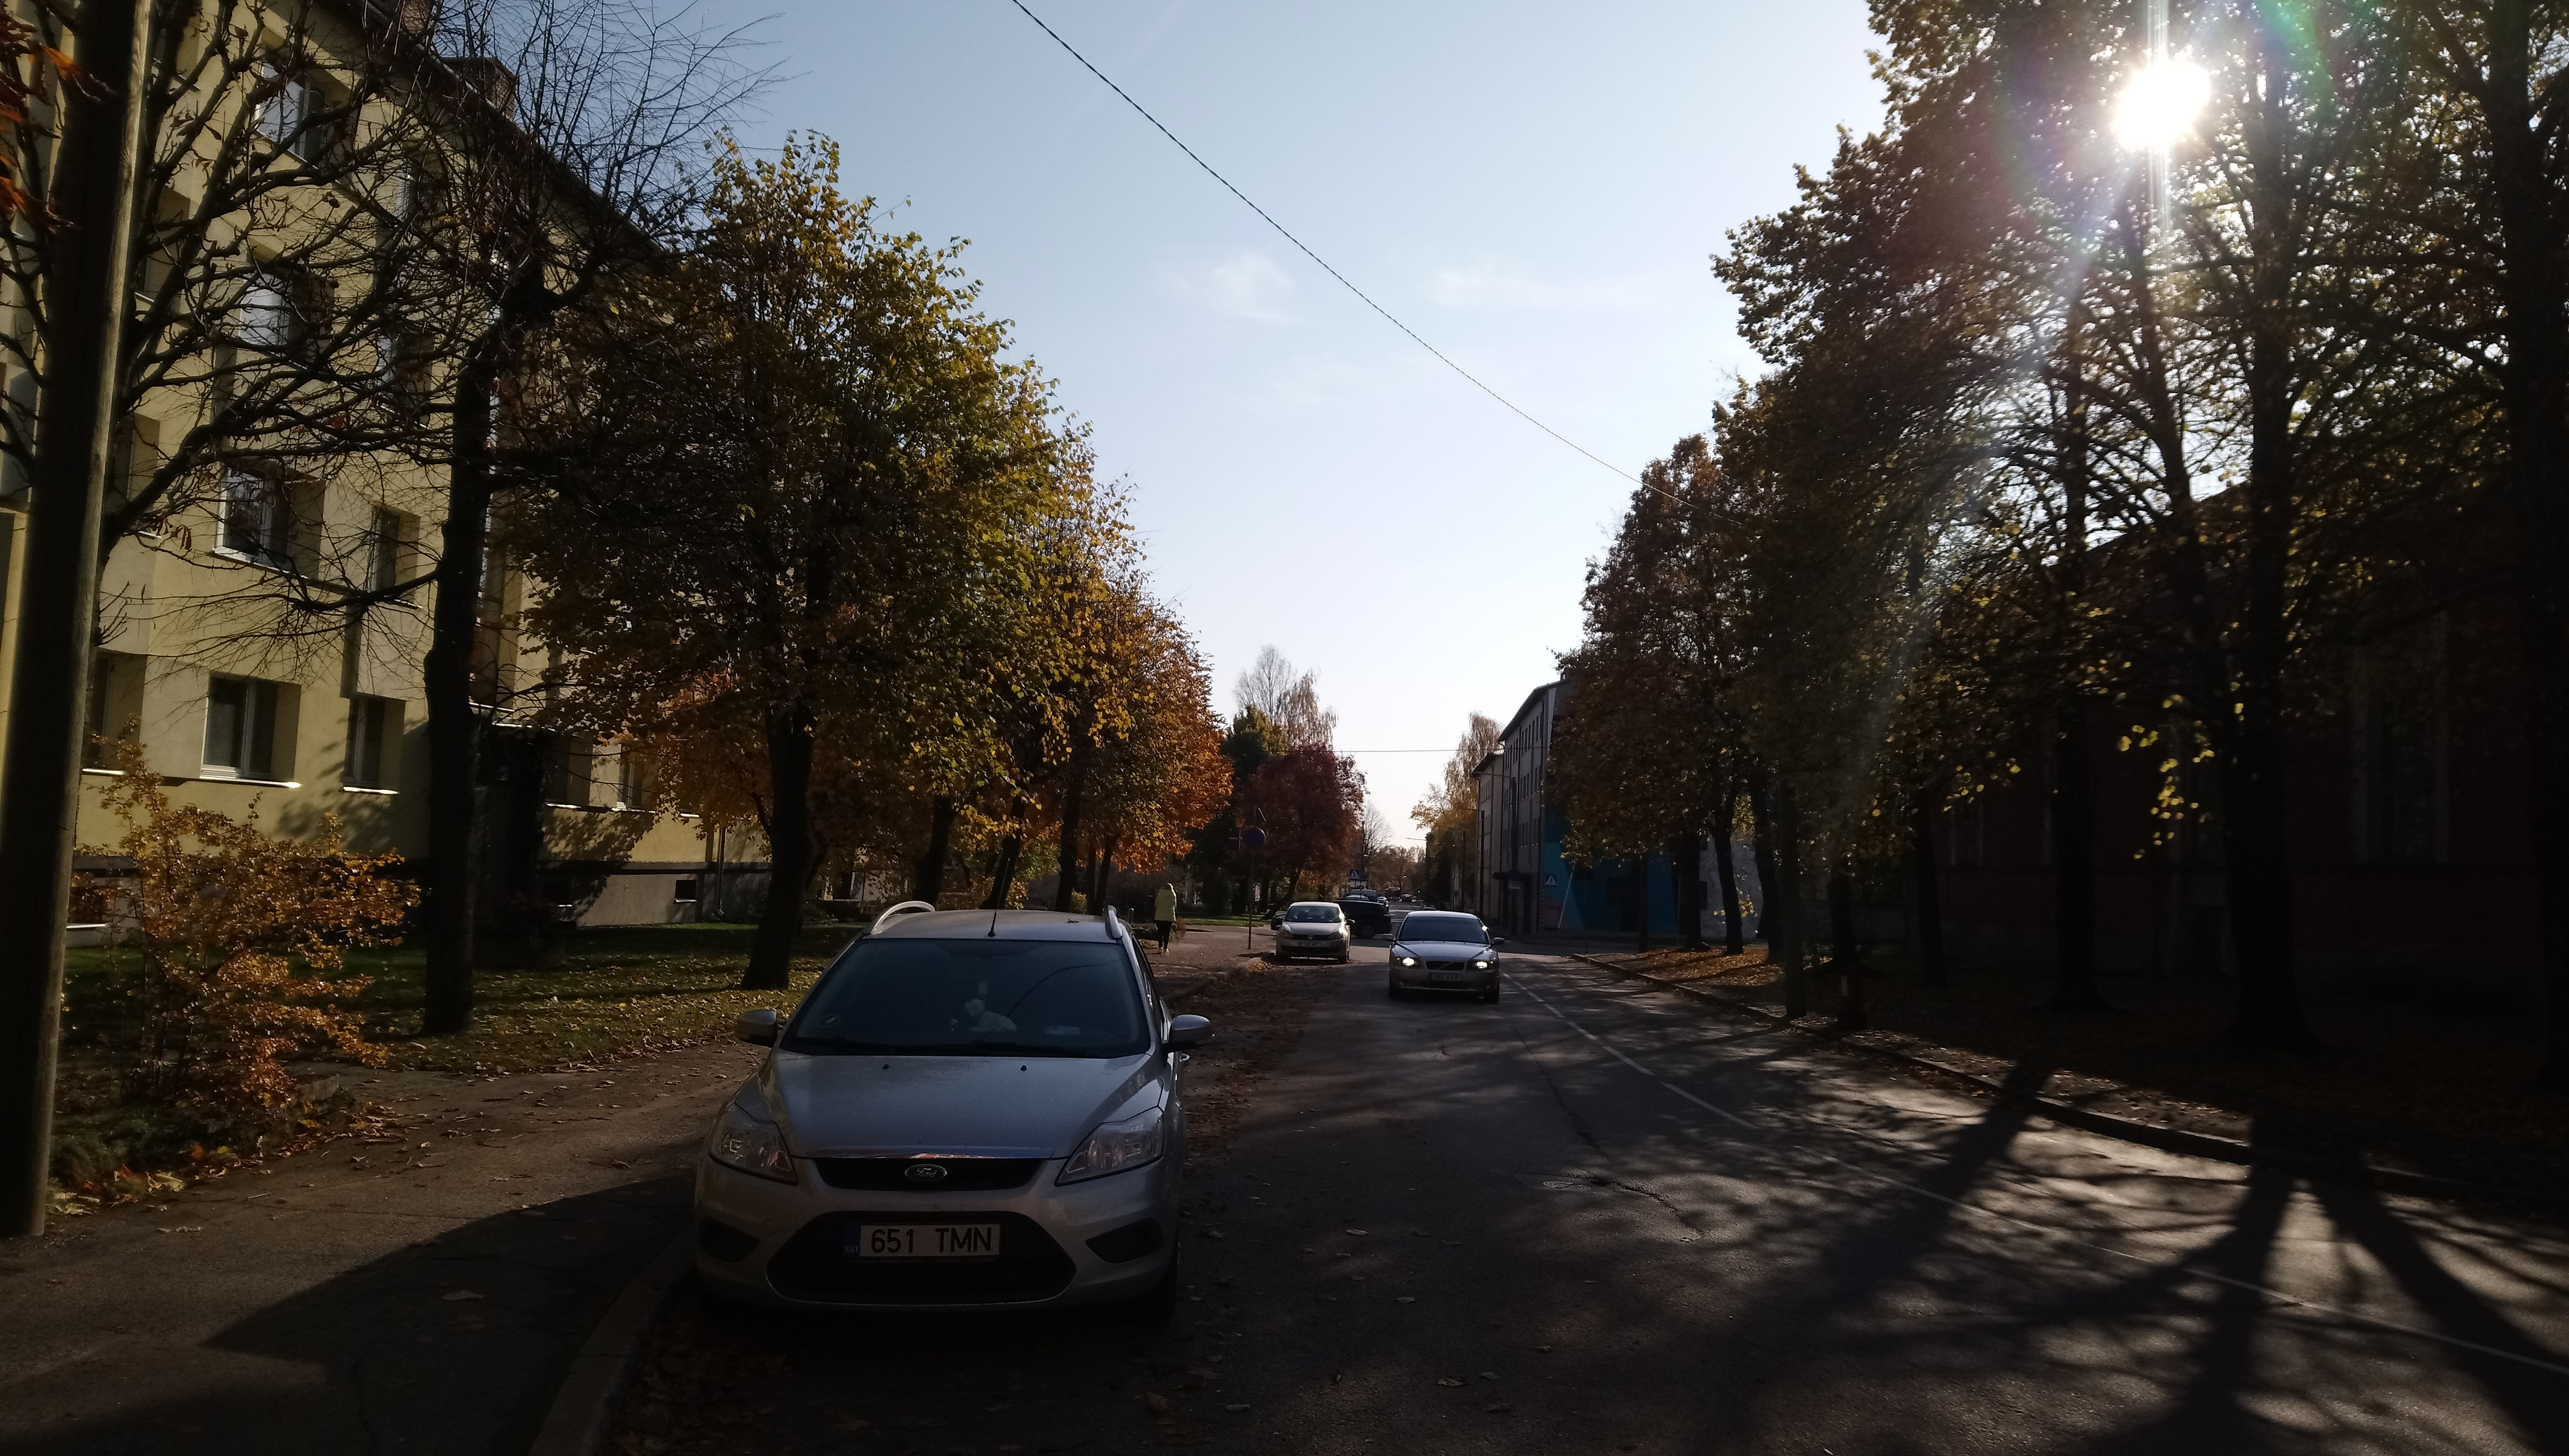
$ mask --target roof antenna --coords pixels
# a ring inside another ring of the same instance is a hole
[[[998,911],[994,909],[991,924],[986,936],[994,938],[998,919]]]

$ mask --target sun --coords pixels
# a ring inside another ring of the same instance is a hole
[[[2202,67],[2183,56],[2153,64],[2136,75],[2125,88],[2115,108],[2114,131],[2119,143],[2136,150],[2161,148],[2190,133],[2195,119],[2210,99],[2210,77]]]

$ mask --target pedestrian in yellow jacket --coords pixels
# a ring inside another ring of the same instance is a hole
[[[1178,901],[1173,885],[1164,883],[1155,897],[1153,915],[1161,949],[1165,952],[1170,945],[1177,912]]]

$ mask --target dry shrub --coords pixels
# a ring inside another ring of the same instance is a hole
[[[104,798],[127,832],[117,853],[133,864],[118,936],[140,963],[136,972],[118,977],[117,996],[130,1012],[133,1042],[120,1068],[129,1098],[190,1109],[214,1120],[259,1121],[301,1104],[301,1093],[283,1059],[326,1052],[370,1065],[382,1064],[383,1049],[363,1039],[362,1013],[342,1007],[369,979],[341,974],[348,949],[392,944],[417,891],[382,873],[399,858],[346,853],[335,817],[325,817],[319,838],[305,841],[274,839],[260,830],[255,809],[240,819],[173,803],[156,776],[129,747]]]

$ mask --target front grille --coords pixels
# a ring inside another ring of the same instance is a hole
[[[1421,960],[1418,968],[1438,970],[1465,970],[1474,968],[1469,960]]]
[[[954,1212],[931,1215],[906,1213],[832,1213],[813,1220],[778,1252],[769,1265],[770,1283],[786,1297],[823,1302],[934,1305],[1032,1302],[1053,1296],[1068,1284],[1076,1266],[1035,1221],[1016,1213],[981,1214]],[[995,1223],[1000,1226],[999,1255],[993,1259],[858,1260],[845,1254],[847,1241],[861,1224]]]
[[[814,1160],[824,1184],[843,1190],[933,1193],[1016,1189],[1028,1183],[1042,1167],[1043,1159],[951,1158],[826,1158]],[[945,1169],[945,1176],[923,1181],[910,1177],[911,1169],[933,1165]]]

